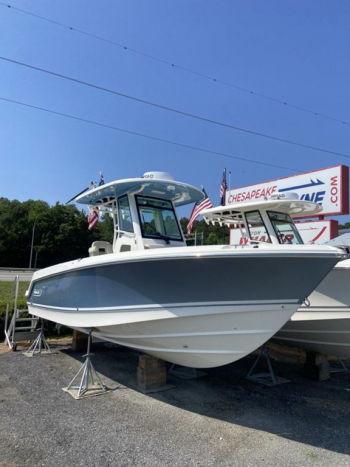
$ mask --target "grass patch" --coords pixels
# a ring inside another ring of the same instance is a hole
[[[14,281],[6,281],[4,282],[0,281],[0,318],[4,316],[6,311],[6,306],[8,302],[11,311],[13,309],[14,301],[14,294],[15,288],[14,290],[15,285]],[[20,309],[26,308],[26,303],[25,292],[28,288],[29,284],[29,281],[19,282],[19,293],[18,297],[17,306]]]
[[[13,311],[14,303],[14,290],[15,285],[14,281],[6,281],[4,282],[0,281],[0,340],[3,339],[3,331],[5,319],[6,309],[7,302],[9,304],[9,308],[11,313]],[[63,326],[58,329],[57,330],[55,322],[45,321],[45,332],[46,336],[69,336],[73,333],[71,329]],[[26,309],[27,307],[25,293],[29,286],[30,282],[28,281],[24,281],[19,283],[19,293],[17,303],[17,309]],[[21,317],[25,317],[28,315],[24,315]]]

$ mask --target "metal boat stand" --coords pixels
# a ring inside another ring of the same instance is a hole
[[[43,320],[41,318],[41,326],[39,330],[39,332],[36,338],[32,343],[28,350],[22,353],[28,357],[32,357],[36,355],[45,355],[54,354],[54,353],[51,349],[45,337],[44,332]]]
[[[336,362],[336,365],[330,365],[330,367],[329,371],[331,374],[340,373],[350,373],[350,369],[348,368],[343,360],[339,358]]]
[[[190,379],[196,379],[207,375],[207,373],[203,371],[191,367],[187,367],[175,364],[172,364],[168,370],[168,374],[177,377],[177,378],[189,380]]]
[[[91,330],[90,330],[88,335],[87,352],[84,356],[85,360],[76,374],[67,387],[63,388],[63,391],[68,392],[76,400],[92,396],[96,396],[104,394],[110,390],[102,383],[102,382],[91,361],[91,354],[90,352],[92,339]]]
[[[290,380],[276,376],[273,368],[267,347],[264,344],[260,349],[259,353],[256,359],[250,369],[246,377],[250,381],[264,385],[270,387],[285,383],[290,382]],[[263,358],[266,363],[268,371],[266,372],[254,372],[258,364]]]

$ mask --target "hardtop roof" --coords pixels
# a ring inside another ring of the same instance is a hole
[[[221,218],[226,220],[229,219],[230,215],[235,215],[249,211],[256,210],[274,210],[288,214],[292,217],[304,217],[313,215],[321,211],[321,206],[313,202],[295,199],[268,199],[266,200],[256,200],[247,202],[233,203],[229,205],[221,206],[203,210],[201,214],[209,221]]]
[[[141,178],[136,178],[117,180],[112,181],[96,188],[89,189],[76,197],[74,201],[78,203],[92,205],[102,205],[110,203],[114,199],[127,194],[136,194],[170,200],[176,206],[180,206],[201,201],[204,197],[202,190],[188,184],[172,180],[168,180],[151,178]]]

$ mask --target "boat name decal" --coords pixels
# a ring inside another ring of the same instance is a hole
[[[34,288],[33,293],[34,296],[36,297],[40,297],[42,294],[42,289],[40,288]]]

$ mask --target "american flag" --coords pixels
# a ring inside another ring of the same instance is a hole
[[[101,171],[100,173],[100,177],[99,186],[101,186],[105,184],[104,177]]]
[[[226,199],[227,183],[227,176],[226,169],[225,167],[223,174],[223,176],[220,188],[220,203],[223,207],[226,203]]]
[[[204,210],[204,209],[208,209],[213,207],[213,205],[204,189],[202,189],[205,199],[200,202],[195,203],[189,221],[187,225],[187,232],[188,236],[191,233],[194,221],[199,216],[200,212]]]
[[[99,220],[99,208],[97,207],[93,207],[87,217],[88,227],[89,230],[91,230],[95,227]]]

